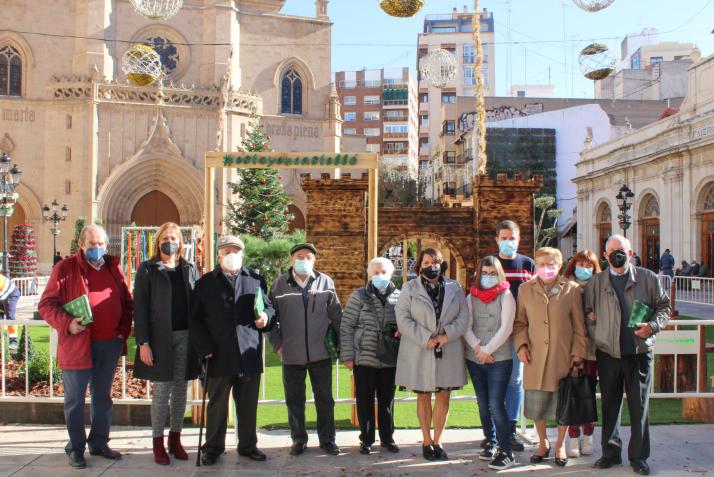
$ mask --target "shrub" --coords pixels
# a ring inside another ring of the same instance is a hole
[[[289,268],[290,264],[290,256],[289,252],[294,244],[305,242],[305,232],[300,230],[288,235],[282,237],[269,239],[262,239],[258,237],[249,235],[240,235],[245,244],[244,261],[246,266],[262,275],[266,280],[268,288],[272,287],[272,282]]]
[[[35,354],[30,360],[28,365],[29,381],[30,386],[45,381],[49,382],[49,362],[50,364],[49,355],[41,354]],[[61,381],[61,370],[57,367],[57,363],[55,361],[53,368],[53,381],[56,383]],[[25,367],[24,365],[20,367],[18,375],[21,382],[25,382]]]
[[[28,326],[24,326],[18,340],[18,346],[16,352],[16,359],[19,361],[25,361],[25,336],[28,330]],[[27,337],[27,358],[30,362],[35,355],[34,345],[32,339],[29,334]]]

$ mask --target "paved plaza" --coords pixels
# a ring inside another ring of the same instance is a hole
[[[326,456],[316,448],[316,436],[311,432],[310,447],[301,457],[291,457],[288,453],[290,438],[286,431],[262,431],[259,435],[259,446],[269,455],[266,463],[256,463],[236,455],[232,434],[228,438],[227,447],[232,449],[221,457],[217,466],[196,468],[195,451],[198,439],[198,428],[185,430],[185,439],[191,458],[188,462],[172,461],[170,466],[159,466],[153,463],[149,428],[118,427],[113,429],[111,446],[125,454],[121,460],[114,462],[87,455],[88,469],[76,470],[68,467],[63,450],[67,434],[62,426],[0,425],[0,476],[56,477],[69,476],[173,477],[190,476],[392,476],[477,476],[495,473],[477,458],[476,446],[482,435],[479,429],[448,429],[444,446],[452,460],[437,463],[425,462],[421,456],[418,441],[420,434],[418,430],[397,430],[396,437],[402,451],[398,454],[376,452],[369,456],[359,455],[357,446],[358,434],[355,430],[338,432],[338,442],[344,453],[336,457]],[[714,456],[711,445],[714,425],[679,425],[652,427],[653,445],[651,463],[653,476],[714,476]],[[578,476],[631,477],[636,476],[626,464],[604,472],[591,468],[598,455],[571,460],[566,468],[558,468],[550,463],[534,466],[527,463],[532,448],[516,455],[518,464],[502,474]]]

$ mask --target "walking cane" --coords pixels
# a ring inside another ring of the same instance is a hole
[[[201,462],[203,429],[205,420],[206,400],[208,379],[209,375],[208,372],[208,368],[209,358],[205,362],[204,372],[203,387],[203,391],[200,422],[198,448],[197,453],[196,466],[200,468]]]

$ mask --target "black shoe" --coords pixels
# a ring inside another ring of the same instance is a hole
[[[631,462],[631,465],[635,473],[641,475],[645,475],[645,476],[650,474],[650,470],[649,466],[646,461],[647,460],[642,459],[638,459]]]
[[[290,452],[290,455],[295,456],[301,455],[305,450],[307,446],[306,445],[305,443],[297,442],[292,444]]]
[[[490,443],[489,439],[485,438],[481,440],[480,443],[479,447],[482,449],[485,449],[488,444]]]
[[[480,451],[478,458],[483,461],[492,461],[496,457],[497,453],[496,446],[489,441],[481,453]]]
[[[567,457],[564,459],[560,459],[562,458],[555,457],[554,460],[554,462],[557,466],[564,467],[566,466],[568,461]]]
[[[532,454],[530,458],[530,462],[534,464],[540,463],[548,457],[551,451],[551,447],[549,446],[546,451],[543,455],[533,454]]]
[[[243,456],[255,461],[266,461],[267,457],[263,452],[256,448],[245,451],[238,451],[239,455]]]
[[[322,444],[321,443],[320,448],[324,450],[327,453],[331,455],[339,455],[341,451],[339,447],[333,442],[327,442],[329,443]]]
[[[398,446],[393,442],[389,442],[385,443],[380,443],[380,447],[388,450],[389,451],[393,453],[398,453],[400,450]]]
[[[513,454],[508,454],[504,452],[499,451],[495,458],[489,463],[488,468],[495,470],[503,470],[507,469],[511,467],[515,464],[515,460]]]
[[[218,455],[208,452],[202,452],[201,461],[202,465],[209,466],[214,465],[217,461],[219,457]]]
[[[603,469],[608,469],[616,465],[620,465],[622,462],[620,458],[614,459],[616,458],[608,458],[603,456],[594,463],[593,466],[594,468]]]
[[[68,455],[68,460],[69,466],[74,468],[81,469],[86,468],[86,460],[85,460],[82,452],[76,451],[71,451]]]
[[[440,460],[448,460],[448,455],[440,445],[434,445],[434,451],[437,459]]]
[[[511,421],[511,433],[510,437],[511,447],[512,451],[516,451],[520,452],[525,450],[525,446],[524,443],[518,435],[517,432],[517,421]]]
[[[368,455],[372,452],[372,448],[370,444],[362,443],[361,442],[359,452],[364,455]]]
[[[434,446],[432,445],[425,445],[427,446],[423,446],[423,456],[426,460],[433,461],[437,459]]]
[[[116,460],[121,459],[121,454],[118,452],[113,450],[107,446],[103,449],[99,451],[90,451],[90,455],[95,456],[100,456],[112,460]]]

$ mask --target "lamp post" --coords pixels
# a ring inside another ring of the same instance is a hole
[[[2,264],[3,270],[3,274],[9,277],[9,262],[8,239],[8,218],[13,215],[15,205],[19,196],[16,189],[20,182],[22,171],[16,164],[13,165],[10,157],[7,153],[3,153],[0,157],[0,214],[3,218],[4,227],[3,234],[3,260]]]
[[[56,199],[51,202],[51,207],[45,204],[42,210],[43,219],[52,223],[50,230],[53,236],[53,260],[54,260],[57,252],[56,239],[60,232],[58,225],[61,222],[66,220],[69,210],[67,205],[63,205],[60,210],[59,204]]]
[[[627,230],[631,224],[631,219],[629,212],[632,206],[632,201],[634,194],[625,183],[623,185],[616,196],[616,198],[620,214],[618,215],[619,223],[625,237],[626,237]]]

